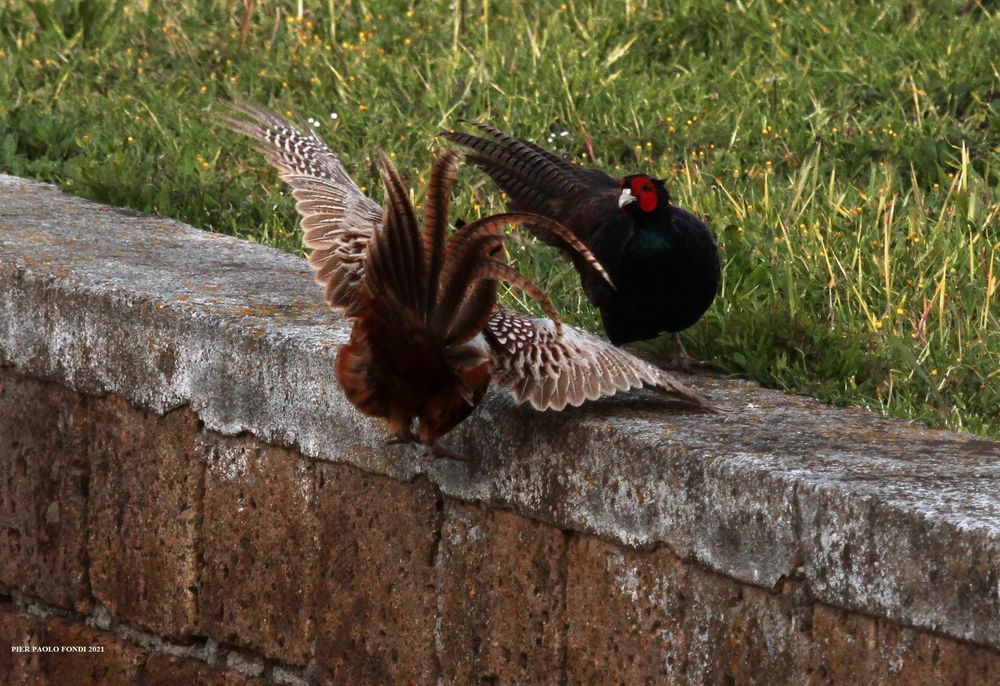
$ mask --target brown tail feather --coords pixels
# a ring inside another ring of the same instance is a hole
[[[569,228],[558,222],[539,215],[521,214],[530,217],[530,221],[526,221],[530,226],[540,228],[562,239],[571,253],[575,253],[582,259],[614,290],[615,285],[604,268],[583,242],[578,239]]]
[[[520,289],[540,304],[543,310],[556,326],[557,332],[561,333],[562,326],[561,319],[547,295],[538,288],[532,281],[509,265],[497,260],[490,260],[480,265],[473,274],[471,281],[473,284],[483,279],[502,280]]]
[[[413,207],[409,200],[405,187],[390,159],[383,153],[380,172],[386,189],[386,202],[384,228],[373,237],[373,242],[379,250],[379,254],[391,265],[390,269],[380,269],[383,276],[402,304],[425,316],[425,294],[424,259],[422,255],[422,244]]]
[[[422,246],[425,265],[425,278],[426,312],[430,315],[437,298],[438,284],[444,259],[444,245],[448,224],[448,211],[450,204],[450,195],[455,182],[458,161],[462,154],[457,151],[448,151],[439,157],[432,166],[423,221]]]
[[[489,222],[490,226],[478,230],[479,236],[471,235],[456,244],[455,235],[448,241],[445,260],[441,275],[438,299],[435,305],[432,327],[438,331],[453,331],[453,321],[458,313],[459,304],[467,299],[470,278],[478,265],[502,245],[503,239],[497,229],[503,225],[503,221]],[[482,220],[466,226],[475,228]]]
[[[491,315],[495,309],[498,289],[498,282],[491,280],[481,280],[476,284],[469,288],[466,295],[457,308],[445,334],[444,339],[446,346],[466,342],[484,329]]]
[[[464,322],[479,321],[487,312],[459,312],[459,304],[468,300],[467,293],[470,283],[477,278],[477,270],[487,254],[496,248],[507,237],[499,233],[499,229],[506,224],[530,224],[539,226],[565,241],[568,247],[577,254],[613,287],[610,277],[586,247],[564,227],[557,222],[541,216],[525,213],[506,213],[491,216],[464,226],[449,239],[447,246],[447,257],[442,273],[442,289],[435,307],[434,329],[447,331],[449,338],[466,334],[454,325],[457,318]],[[524,277],[514,284],[540,302],[553,319],[558,318],[545,296]]]

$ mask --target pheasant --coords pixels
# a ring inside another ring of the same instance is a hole
[[[460,152],[448,151],[433,163],[421,228],[400,176],[388,156],[381,156],[380,173],[387,197],[384,210],[357,187],[336,156],[310,127],[306,132],[281,117],[254,105],[234,105],[224,120],[231,129],[249,136],[291,187],[316,280],[325,290],[327,304],[353,323],[349,342],[338,350],[334,373],[349,402],[363,414],[383,419],[391,435],[390,443],[420,443],[435,456],[465,459],[441,445],[441,438],[473,412],[491,383],[510,392],[517,402],[527,402],[539,410],[558,410],[646,384],[692,408],[714,410],[707,399],[654,366],[590,334],[562,324],[545,294],[503,259],[503,225],[531,222],[559,239],[611,289],[609,277],[583,244],[554,220],[526,213],[497,214],[471,222],[447,236],[447,216]],[[540,303],[549,318],[535,318],[496,308],[498,281],[516,286]]]
[[[451,130],[442,135],[467,151],[469,160],[486,172],[509,197],[508,210],[536,213],[564,224],[593,253],[608,272],[617,288],[611,289],[579,254],[569,252],[590,303],[598,307],[609,339],[617,345],[653,338],[666,331],[673,335],[675,354],[669,366],[687,371],[695,361],[687,353],[677,333],[693,325],[711,305],[722,277],[719,254],[713,234],[698,217],[672,204],[663,181],[643,174],[630,175],[618,180],[599,169],[578,166],[530,142],[509,136],[489,125],[476,124],[486,137]],[[566,243],[536,224],[532,232],[546,243],[566,249]]]

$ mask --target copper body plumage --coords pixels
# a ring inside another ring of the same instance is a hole
[[[401,178],[388,157],[382,155],[380,171],[386,194],[385,210],[365,195],[347,174],[338,158],[309,127],[298,127],[262,108],[241,104],[224,118],[229,127],[250,137],[293,189],[310,263],[332,309],[343,313],[352,323],[351,340],[338,351],[335,374],[348,400],[362,413],[384,419],[394,442],[420,442],[438,456],[455,457],[439,440],[474,410],[491,384],[507,389],[518,402],[528,402],[538,410],[557,409],[648,384],[691,408],[712,409],[707,400],[656,367],[585,332],[562,324],[544,293],[504,260],[502,227],[525,222],[545,228],[613,289],[607,274],[586,247],[558,222],[525,212],[492,215],[466,225],[448,235],[448,209],[460,153],[448,151],[433,164],[422,224],[418,220]],[[535,318],[496,308],[497,282],[506,281],[540,302],[549,319]]]

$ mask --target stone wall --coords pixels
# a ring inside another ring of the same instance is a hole
[[[746,382],[691,378],[729,412],[721,416],[691,415],[640,393],[559,414],[531,412],[495,393],[449,440],[478,464],[432,461],[408,447],[386,447],[382,430],[350,409],[332,378],[332,358],[347,329],[327,312],[302,260],[264,248],[71,198],[46,185],[0,177],[0,683],[723,683],[1000,683],[1000,444],[762,390]],[[12,652],[11,646],[84,646],[92,652]]]

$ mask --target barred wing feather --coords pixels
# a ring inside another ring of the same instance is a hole
[[[586,401],[645,386],[657,389],[668,396],[694,408],[712,411],[716,409],[704,396],[676,380],[673,376],[636,356],[589,333],[564,324],[561,336],[552,321],[496,310],[487,323],[487,339],[493,353],[493,384],[508,389],[518,403],[528,402],[537,410],[563,410],[567,405],[577,407]]]
[[[373,229],[382,224],[382,208],[362,192],[349,175],[339,159],[309,126],[298,127],[279,115],[254,104],[231,105],[231,113],[222,116],[230,128],[251,138],[255,146],[279,172],[279,177],[291,187],[301,221],[304,245],[311,250],[308,261],[316,273],[316,280],[324,287],[328,304],[337,311],[349,310],[355,303],[355,293],[362,276],[364,257]]]

